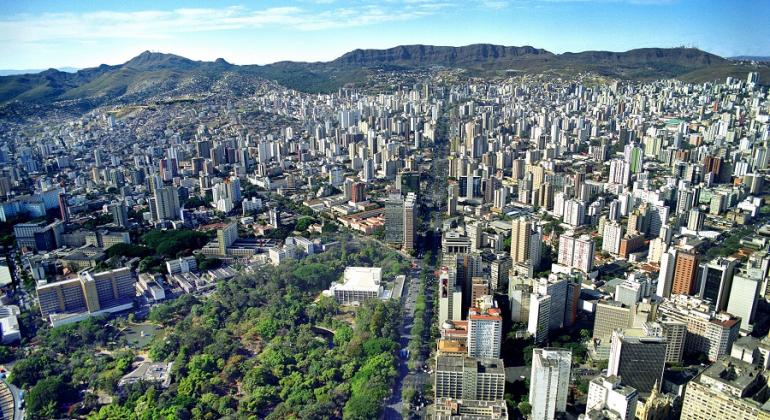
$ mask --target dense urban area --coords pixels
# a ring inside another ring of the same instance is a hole
[[[770,309],[770,190],[766,181],[770,164],[770,94],[757,72],[704,83],[623,80],[588,72],[566,76],[522,74],[477,78],[460,70],[437,68],[372,72],[365,81],[327,93],[304,93],[265,79],[232,87],[200,94],[183,90],[85,109],[65,106],[44,109],[18,103],[4,109],[0,123],[0,238],[5,257],[0,264],[0,378],[1,418],[174,419],[376,419],[426,418],[433,419],[770,419]],[[141,60],[166,59],[159,54],[144,53]]]

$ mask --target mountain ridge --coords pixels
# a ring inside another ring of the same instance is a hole
[[[731,76],[744,77],[747,72],[758,67],[763,82],[770,80],[770,66],[733,61],[695,48],[641,48],[623,52],[599,51],[568,52],[559,54],[529,46],[509,46],[490,44],[473,44],[459,47],[412,44],[383,49],[355,49],[327,62],[305,62],[283,61],[265,65],[234,65],[219,57],[214,61],[197,61],[173,54],[145,51],[122,64],[97,66],[69,73],[51,69],[35,74],[0,76],[0,104],[15,101],[40,104],[61,101],[85,101],[91,106],[112,101],[134,100],[162,95],[209,91],[221,85],[222,81],[235,79],[247,85],[259,79],[274,80],[290,88],[311,92],[332,91],[346,84],[363,81],[373,69],[406,70],[438,67],[463,69],[470,75],[503,75],[511,71],[522,73],[552,73],[566,75],[587,71],[614,78],[637,80],[664,78],[679,78],[690,81],[709,81]]]

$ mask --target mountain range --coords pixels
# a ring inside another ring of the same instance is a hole
[[[309,92],[332,91],[349,83],[362,82],[371,72],[383,69],[395,71],[438,67],[464,69],[469,76],[545,73],[566,75],[589,71],[608,77],[636,80],[675,78],[695,82],[721,80],[728,76],[743,77],[750,71],[759,71],[762,82],[770,81],[770,65],[731,60],[693,48],[644,48],[624,52],[590,51],[558,54],[528,46],[517,47],[485,44],[475,44],[459,47],[420,45],[405,45],[383,50],[357,49],[328,62],[296,62],[286,61],[265,65],[234,65],[222,59],[211,62],[195,61],[172,54],[155,53],[147,51],[120,65],[103,65],[71,73],[52,69],[34,74],[0,76],[0,104],[15,103],[46,104],[66,102],[79,104],[83,108],[91,108],[98,105],[228,89],[241,89],[260,79],[274,80],[288,87]]]

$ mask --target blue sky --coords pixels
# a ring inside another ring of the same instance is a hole
[[[264,64],[282,60],[327,61],[355,48],[386,48],[402,44],[464,45],[483,42],[510,45],[529,45],[555,52],[594,50],[622,51],[643,47],[694,46],[723,56],[746,55],[770,55],[770,0],[495,0],[473,1],[439,0],[320,0],[233,2],[224,0],[196,1],[133,0],[129,1],[0,0],[0,68],[27,69],[70,66],[79,68],[124,62],[145,50],[172,53],[199,60],[211,60],[221,57],[235,64]]]

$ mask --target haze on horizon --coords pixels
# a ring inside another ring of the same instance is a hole
[[[144,0],[128,2],[109,0],[97,2],[67,2],[45,0],[37,2],[3,2],[0,17],[0,47],[4,69],[41,69],[53,67],[81,68],[122,63],[146,50],[177,54],[191,59],[211,61],[221,57],[234,64],[266,64],[278,61],[328,61],[356,48],[388,48],[403,44],[462,45],[485,43],[520,46],[529,45],[556,53],[595,50],[625,51],[633,48],[689,46],[726,57],[742,55],[770,56],[770,44],[760,41],[770,39],[766,18],[770,15],[770,2],[695,0],[495,0],[467,2],[451,0],[399,0],[358,2],[338,0],[297,0],[282,2],[269,1],[256,3],[185,1],[152,2]]]

